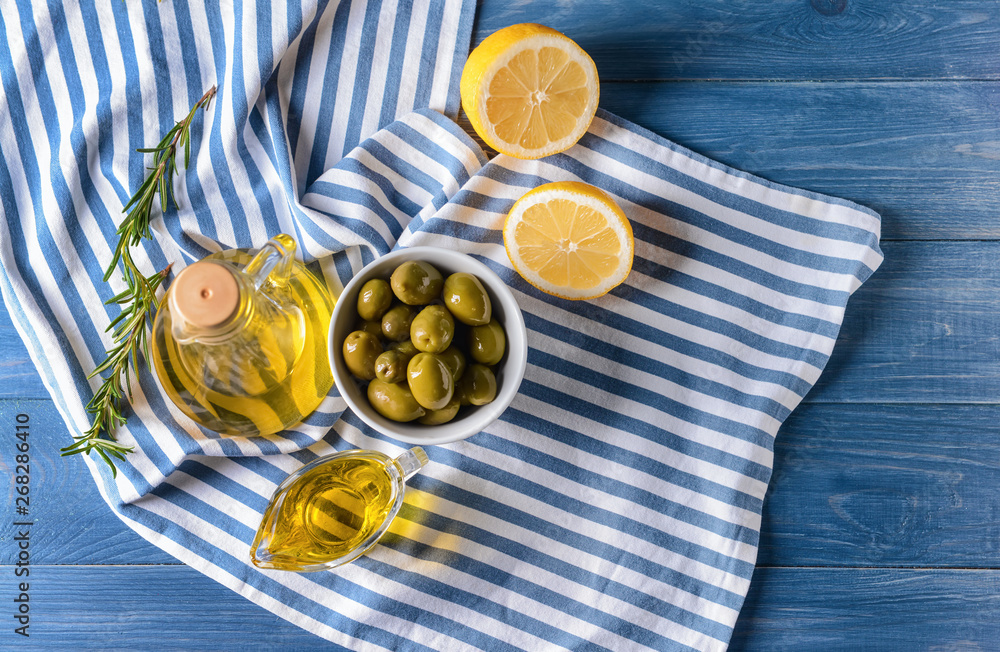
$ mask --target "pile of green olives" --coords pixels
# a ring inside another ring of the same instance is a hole
[[[343,341],[343,361],[356,379],[367,384],[367,397],[373,408],[384,417],[399,422],[415,421],[427,425],[443,424],[455,418],[462,406],[486,404],[494,400],[498,389],[494,369],[506,351],[506,334],[500,323],[493,317],[491,299],[482,282],[474,275],[462,272],[452,274],[445,278],[432,264],[422,261],[407,261],[398,266],[388,279],[370,279],[362,285],[357,298],[357,327]]]

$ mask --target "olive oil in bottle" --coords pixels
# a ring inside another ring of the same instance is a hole
[[[422,449],[415,447],[395,460],[375,451],[348,451],[317,460],[289,476],[277,489],[263,516],[262,521],[251,547],[251,559],[257,567],[294,571],[309,571],[335,567],[353,560],[369,549],[384,532],[402,503],[405,479],[419,470],[428,461]]]
[[[240,250],[221,252],[189,266],[178,275],[165,296],[153,325],[153,366],[166,394],[185,414],[208,429],[229,435],[249,436],[274,434],[300,421],[318,407],[333,384],[327,352],[327,335],[334,303],[324,285],[294,259],[295,243],[288,235],[276,236],[256,254]]]

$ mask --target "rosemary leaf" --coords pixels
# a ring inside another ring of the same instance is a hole
[[[151,325],[157,303],[156,292],[169,272],[170,266],[147,277],[141,273],[132,258],[130,248],[151,237],[151,220],[155,194],[159,194],[161,211],[166,211],[168,194],[176,207],[172,186],[178,148],[184,146],[184,166],[188,167],[190,152],[190,126],[197,111],[206,108],[217,92],[214,85],[192,107],[189,113],[166,133],[155,148],[138,148],[139,153],[154,154],[154,163],[149,173],[123,208],[126,217],[117,230],[119,239],[103,280],[108,281],[121,262],[123,278],[127,288],[104,303],[122,306],[121,312],[110,323],[106,330],[112,333],[113,346],[106,352],[106,357],[87,378],[100,376],[103,380],[85,409],[92,415],[91,427],[84,433],[75,437],[73,443],[61,449],[61,455],[96,452],[110,467],[114,476],[118,473],[113,458],[124,461],[131,448],[114,440],[114,431],[127,421],[123,413],[125,399],[131,401],[132,376],[139,373],[139,354],[149,360],[149,344],[146,328]]]
[[[161,208],[161,212],[165,213],[167,208],[167,175],[161,172],[160,176],[158,193],[159,193]]]
[[[136,202],[141,200],[144,197],[146,189],[155,181],[155,176],[150,175],[145,179],[131,199],[123,208],[123,212],[129,210]],[[129,228],[130,221],[127,219],[119,226],[118,233],[120,234]]]

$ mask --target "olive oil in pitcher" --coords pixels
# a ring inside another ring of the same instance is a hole
[[[251,547],[251,560],[257,567],[300,572],[332,568],[352,561],[372,547],[386,530],[402,503],[406,479],[420,470],[428,461],[422,448],[414,447],[394,459],[373,450],[350,450],[319,459],[290,475],[276,490],[265,512]]]
[[[292,237],[282,234],[269,241],[256,255],[242,250],[220,252],[187,267],[177,276],[164,297],[153,325],[152,364],[167,396],[188,416],[208,429],[229,435],[271,435],[299,422],[319,405],[333,385],[327,352],[327,336],[333,304],[325,285],[294,259],[296,245]]]

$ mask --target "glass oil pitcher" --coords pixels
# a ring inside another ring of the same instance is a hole
[[[306,572],[335,568],[355,560],[373,547],[386,531],[403,503],[406,481],[428,463],[427,454],[419,447],[414,447],[393,459],[375,450],[349,450],[320,458],[292,473],[275,490],[250,548],[251,562],[259,568]]]
[[[281,233],[255,253],[236,249],[213,254],[181,271],[165,293],[153,324],[152,365],[168,397],[188,416],[209,430],[236,436],[271,435],[297,423],[314,410],[326,396],[333,383],[327,352],[327,335],[334,303],[324,284],[295,259],[296,242],[289,236]]]

